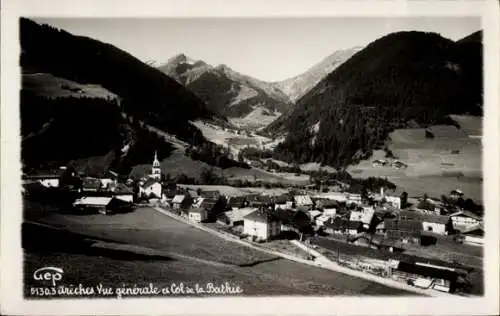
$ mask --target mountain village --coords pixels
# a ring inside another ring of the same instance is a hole
[[[119,48],[89,37],[73,35],[61,28],[22,17],[20,23],[22,80],[21,105],[23,225],[22,230],[26,284],[33,282],[31,269],[58,264],[68,271],[67,280],[94,282],[102,276],[112,285],[139,280],[149,282],[234,280],[246,286],[246,293],[265,295],[297,294],[354,295],[416,294],[427,296],[476,296],[484,294],[483,248],[484,244],[482,140],[482,30],[454,40],[436,33],[420,31],[397,31],[374,38],[369,45],[337,50],[306,71],[281,82],[263,81],[238,72],[223,64],[213,66],[180,53],[161,65],[146,62]]]
[[[218,186],[200,185],[184,185],[162,180],[162,171],[155,151],[150,172],[137,181],[126,179],[111,171],[101,177],[86,177],[62,167],[58,175],[25,176],[23,192],[28,196],[54,190],[60,194],[75,192],[73,204],[74,212],[86,214],[98,213],[108,215],[131,211],[140,212],[143,207],[159,208],[178,220],[184,220],[190,224],[263,249],[271,247],[275,251],[306,260],[311,264],[326,265],[334,263],[353,270],[395,280],[420,289],[450,292],[466,292],[468,267],[462,265],[460,254],[483,245],[483,219],[473,213],[428,197],[421,197],[413,206],[404,195],[396,196],[387,193],[382,186],[378,192],[368,192],[364,195],[350,192],[348,184],[331,186],[318,191],[312,184],[280,194],[266,192],[231,195],[222,193]],[[450,201],[462,199],[464,195],[459,188],[449,193]],[[286,240],[293,248],[273,245],[275,240]],[[436,253],[425,253],[429,247],[442,249]],[[448,252],[458,255],[445,257]]]

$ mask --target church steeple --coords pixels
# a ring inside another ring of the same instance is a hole
[[[161,179],[161,172],[160,163],[157,156],[157,152],[155,151],[153,163],[152,168],[152,172],[150,176],[151,178],[160,179]]]

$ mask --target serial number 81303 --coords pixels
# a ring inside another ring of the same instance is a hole
[[[57,294],[56,288],[54,287],[31,287],[30,290],[30,294],[36,296],[53,296]]]

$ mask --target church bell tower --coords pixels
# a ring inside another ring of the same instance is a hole
[[[161,172],[160,163],[157,157],[157,153],[155,150],[154,158],[152,166],[152,171],[150,177],[156,179],[160,180],[161,178]]]

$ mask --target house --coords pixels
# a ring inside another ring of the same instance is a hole
[[[114,189],[113,192],[113,196],[120,200],[132,203],[133,201],[133,193],[132,189],[121,183],[118,183]]]
[[[360,194],[349,194],[347,198],[347,199],[346,203],[349,204],[362,205],[362,198]]]
[[[477,225],[481,222],[482,222],[482,218],[479,216],[469,211],[463,210],[456,212],[449,215],[451,219],[454,230],[461,231],[468,229],[470,227]]]
[[[334,219],[324,223],[324,229],[326,233],[333,234],[341,234],[356,235],[361,231],[362,227],[362,223],[358,221],[352,221],[344,219],[338,218]]]
[[[463,198],[464,194],[460,189],[455,189],[450,192],[450,198],[457,200],[461,198]]]
[[[208,213],[205,209],[201,208],[193,208],[193,207],[188,209],[188,218],[189,220],[194,222],[199,223],[206,221],[207,217],[208,217]]]
[[[272,198],[273,202],[275,206],[275,209],[290,209],[294,208],[294,198],[291,196],[287,194],[281,194],[283,195],[276,196]]]
[[[371,223],[373,217],[375,213],[375,211],[373,207],[364,207],[356,211],[351,211],[349,218],[350,221],[358,221],[363,223],[363,228],[368,229]]]
[[[407,168],[407,164],[404,163],[398,160],[396,160],[392,162],[391,165],[394,169],[403,169]]]
[[[426,214],[420,214],[420,218],[422,222],[422,227],[423,231],[430,232],[442,235],[447,235],[450,229],[451,223],[450,217],[446,216]]]
[[[56,175],[48,175],[46,176],[38,176],[38,182],[43,186],[47,188],[59,187],[59,181],[60,177]]]
[[[249,206],[252,207],[258,207],[256,208],[264,207],[268,207],[272,205],[273,203],[271,197],[264,195],[254,195],[250,196],[247,196],[247,201],[249,202]]]
[[[312,222],[315,222],[316,218],[317,218],[323,214],[321,211],[317,210],[310,210],[312,211],[308,211],[308,213],[309,217]]]
[[[153,178],[148,178],[145,182],[141,182],[139,189],[139,195],[140,195],[147,198],[162,198],[162,186],[161,182],[157,179]]]
[[[315,223],[317,227],[321,227],[324,226],[325,223],[335,217],[331,217],[325,214],[324,214],[322,215],[321,215],[315,219]]]
[[[203,198],[216,199],[214,200],[219,199],[220,195],[220,192],[215,190],[200,190],[199,195]]]
[[[308,208],[312,208],[314,204],[310,196],[306,195],[295,195],[294,198],[295,206],[297,207]]]
[[[337,211],[337,209],[335,208],[324,208],[323,210],[323,214],[328,217],[332,218],[336,217]]]
[[[374,168],[375,167],[381,167],[387,165],[387,161],[386,160],[376,159],[378,160],[374,160],[372,164]]]
[[[102,196],[84,196],[74,202],[73,206],[78,209],[94,209],[100,213],[107,214],[110,212],[116,212],[123,208],[127,208],[130,207],[130,203],[125,202],[115,198]]]
[[[385,228],[385,224],[383,220],[382,222],[381,222],[377,225],[375,229],[375,233],[379,235],[385,235],[386,230]]]
[[[333,200],[331,201],[340,202],[347,202],[347,193],[339,192],[328,192],[330,193],[326,193],[314,196],[315,198]]]
[[[392,219],[384,219],[385,234],[387,238],[394,240],[400,240],[404,242],[419,242],[421,237],[422,227],[422,221],[419,219],[409,219],[398,217]]]
[[[243,233],[249,236],[251,236],[259,240],[267,240],[281,233],[281,222],[274,215],[267,211],[263,210],[256,210],[247,215],[243,217],[244,222]]]
[[[383,197],[385,197],[386,203],[390,204],[393,207],[399,209],[401,209],[401,198],[397,196],[391,196],[387,195]]]
[[[82,179],[82,191],[85,192],[96,192],[100,190],[101,190],[102,186],[101,182],[99,179],[90,177],[86,177]]]
[[[484,227],[482,222],[472,226],[470,226],[460,233],[464,236],[464,243],[470,244],[471,245],[482,246],[484,243]]]
[[[281,209],[273,211],[273,215],[280,220],[281,224],[281,231],[292,231],[298,234],[305,233],[303,232],[309,233],[308,232],[312,233],[313,231],[310,218],[307,212],[302,211],[284,210]]]
[[[218,215],[217,218],[218,221],[223,223],[224,224],[232,226],[243,225],[244,223],[244,217],[249,214],[253,212],[259,210],[256,208],[247,207],[243,208],[240,208],[227,211]]]
[[[178,194],[177,196],[176,194],[172,200],[172,204],[171,202],[173,209],[181,210],[179,209],[187,209],[191,206],[192,202],[192,198],[187,194]]]
[[[227,198],[227,201],[226,205],[227,209],[231,210],[247,207],[249,204],[245,196],[231,196]]]

